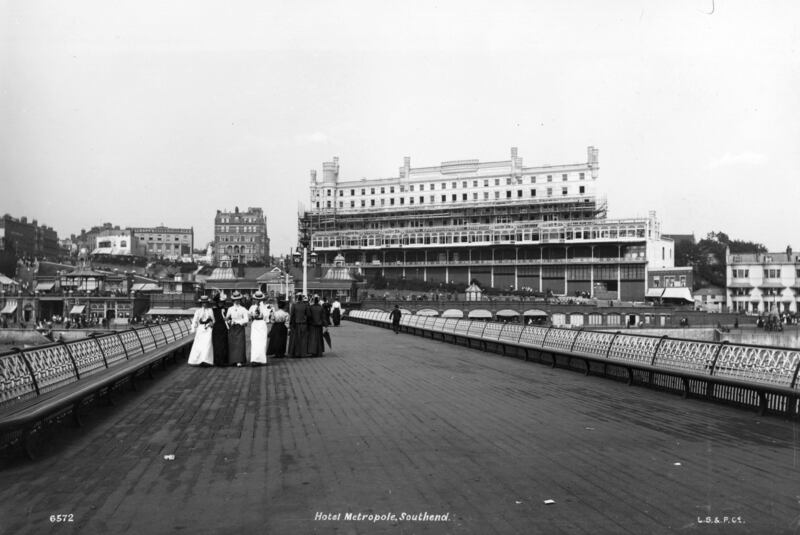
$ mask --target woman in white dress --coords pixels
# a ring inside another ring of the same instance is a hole
[[[267,362],[266,352],[269,329],[269,325],[273,320],[273,312],[271,307],[264,302],[265,296],[261,291],[256,291],[253,296],[256,303],[249,308],[249,315],[252,322],[250,336],[251,345],[250,360],[250,365],[265,365]]]
[[[202,296],[200,299],[201,308],[196,311],[193,318],[191,329],[195,334],[194,340],[188,360],[188,364],[194,366],[204,365],[209,366],[213,365],[212,329],[214,322],[213,312],[209,307],[210,301],[207,296]]]

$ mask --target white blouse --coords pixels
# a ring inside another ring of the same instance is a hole
[[[249,323],[249,315],[247,309],[235,302],[227,311],[226,318],[231,320],[231,323],[244,326]]]
[[[257,304],[250,307],[249,312],[250,318],[256,321],[255,316],[257,312],[260,312],[261,317],[259,321],[265,321],[272,322],[273,320],[272,318],[273,314],[271,306],[263,302]]]
[[[192,320],[192,332],[196,331],[198,327],[202,322],[210,320],[211,321],[203,325],[207,328],[214,324],[213,311],[209,308],[199,308],[195,313]]]

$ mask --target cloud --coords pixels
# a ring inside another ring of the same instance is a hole
[[[311,134],[304,134],[296,135],[295,139],[298,144],[315,144],[319,143],[323,144],[328,142],[328,137],[325,133],[318,131]]]
[[[741,165],[759,165],[765,162],[767,159],[766,155],[747,151],[737,154],[725,153],[722,157],[711,160],[707,165],[707,169],[713,169],[721,167],[725,167]]]

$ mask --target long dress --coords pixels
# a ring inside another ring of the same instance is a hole
[[[341,317],[341,303],[337,300],[333,302],[331,309],[331,316],[332,322],[334,327],[338,327],[340,323]]]
[[[303,302],[295,302],[292,307],[290,313],[289,354],[294,357],[301,357],[308,356],[308,322],[310,317],[310,313],[308,304]]]
[[[230,320],[230,326],[228,334],[228,363],[234,365],[246,363],[246,337],[245,328],[249,321],[248,311],[235,301],[233,306],[229,308],[226,314],[226,318]]]
[[[287,335],[289,320],[289,314],[280,308],[274,314],[274,320],[269,335],[269,341],[267,349],[267,355],[273,355],[280,359],[285,356],[287,344]]]
[[[213,312],[210,308],[203,307],[196,311],[192,321],[192,330],[195,334],[193,343],[188,360],[188,365],[197,366],[201,364],[214,365],[214,359],[212,341]]]
[[[268,326],[268,322],[272,314],[272,310],[270,306],[262,302],[251,306],[249,310],[250,318],[252,319],[250,337],[251,350],[250,351],[250,364],[267,364],[267,340],[269,331]]]
[[[309,307],[311,316],[310,321],[308,339],[308,351],[312,356],[319,357],[324,353],[323,329],[328,323],[326,310],[320,304],[314,304]]]
[[[224,366],[228,364],[228,328],[225,322],[225,311],[220,304],[213,307],[214,321],[212,332],[212,338],[214,361],[214,365],[219,366]]]

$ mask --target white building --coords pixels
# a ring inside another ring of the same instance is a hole
[[[776,253],[741,254],[726,254],[726,302],[728,309],[733,312],[744,312],[754,314],[760,314],[774,311],[780,313],[798,311],[797,301],[800,297],[800,255],[793,254],[791,248],[787,248],[786,252]]]

